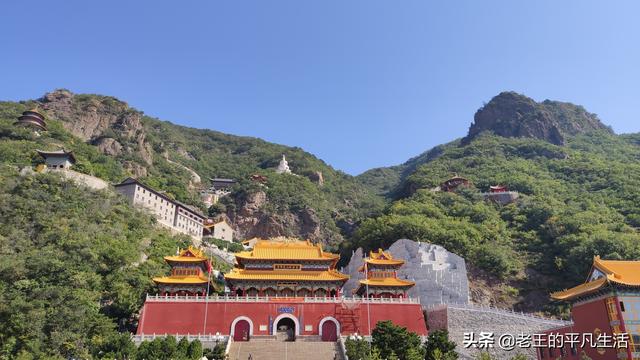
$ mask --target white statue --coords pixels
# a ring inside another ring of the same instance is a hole
[[[279,174],[286,173],[290,174],[291,172],[284,154],[283,153],[282,158],[275,172]]]

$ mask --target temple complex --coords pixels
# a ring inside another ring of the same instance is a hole
[[[552,329],[546,332],[549,336],[559,334],[564,338],[564,344],[556,344],[538,349],[538,359],[553,359],[561,357],[565,359],[583,359],[587,357],[594,359],[640,359],[640,261],[628,261],[604,260],[597,256],[593,260],[593,264],[586,281],[578,286],[550,294],[554,300],[569,302],[572,306],[571,313],[572,323],[567,326]],[[593,335],[594,342],[601,336],[609,338],[607,343],[597,342],[593,344],[589,341],[582,341],[583,334]],[[616,334],[628,334],[627,343],[615,343]],[[579,334],[579,341],[567,342],[574,334]]]
[[[47,131],[45,119],[43,115],[35,109],[34,109],[23,112],[22,114],[18,119],[18,121],[13,125],[17,125],[34,128],[34,129],[42,131]]]
[[[190,247],[181,251],[175,256],[167,256],[163,258],[171,267],[171,272],[170,276],[153,278],[153,280],[158,286],[160,295],[192,295],[190,296],[198,295],[203,296],[208,294],[209,279],[207,274],[211,271],[211,263],[200,250]]]
[[[288,163],[286,159],[284,154],[283,153],[282,158],[277,168],[276,169],[276,173],[280,174],[285,173],[290,174],[292,173],[288,165]]]
[[[414,286],[415,282],[399,279],[397,271],[405,262],[399,259],[394,259],[390,253],[380,249],[376,252],[370,251],[369,257],[365,261],[363,265],[358,271],[365,273],[365,279],[360,280],[359,286],[356,290],[356,294],[360,296],[378,298],[402,298],[407,296],[407,290]]]
[[[213,347],[220,341],[226,341],[229,353],[239,357],[242,349],[253,349],[253,353],[278,346],[277,342],[288,341],[291,349],[314,343],[314,349],[329,349],[327,358],[334,357],[340,339],[356,334],[369,337],[378,322],[387,320],[416,334],[425,340],[428,334],[426,323],[419,299],[401,297],[381,298],[343,297],[341,288],[349,277],[334,269],[340,256],[324,251],[320,245],[289,238],[278,238],[270,240],[257,240],[252,250],[236,253],[236,266],[224,276],[228,290],[224,295],[216,294],[201,296],[207,284],[204,272],[209,266],[204,255],[191,247],[178,255],[165,258],[172,266],[171,276],[153,279],[159,286],[160,295],[148,295],[141,311],[136,335],[132,338],[136,343],[166,336],[200,338],[205,347]]]
[[[252,250],[236,253],[236,265],[225,277],[229,287],[234,295],[293,297],[337,297],[341,295],[341,288],[349,278],[335,269],[339,256],[335,254],[324,252],[321,245],[293,239],[280,239],[281,241],[258,240]]]

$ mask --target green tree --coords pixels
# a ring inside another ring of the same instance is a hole
[[[187,354],[188,359],[193,360],[197,360],[201,358],[203,353],[202,343],[197,339],[190,342]]]
[[[409,332],[406,328],[398,326],[389,321],[379,321],[372,332],[372,345],[380,350],[380,353],[383,358],[391,358],[391,356],[396,356],[401,359],[417,358],[424,358],[424,353],[419,336],[415,333]]]
[[[448,339],[448,330],[436,330],[429,333],[428,339],[424,346],[425,350],[425,360],[457,359],[458,357],[455,351],[456,343]]]

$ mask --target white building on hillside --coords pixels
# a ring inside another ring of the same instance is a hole
[[[188,206],[172,199],[133,178],[127,178],[122,183],[114,185],[116,190],[129,199],[134,206],[142,207],[150,211],[156,218],[159,224],[169,228],[175,232],[186,234],[190,236],[199,243],[202,239],[204,222],[205,217],[199,211],[195,210]]]
[[[229,242],[233,242],[233,228],[224,220],[218,222],[213,224],[210,229],[212,234],[213,238],[221,239]]]

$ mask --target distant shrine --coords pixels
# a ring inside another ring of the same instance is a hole
[[[43,131],[47,131],[47,128],[44,115],[39,112],[35,109],[34,109],[23,112],[22,114],[14,124],[15,125],[23,126],[32,128],[36,130]]]
[[[467,179],[456,175],[455,176],[443,182],[439,187],[441,191],[450,192],[457,190],[459,187],[464,186],[462,187],[467,187],[471,186],[471,182]]]
[[[519,193],[515,191],[509,191],[508,187],[504,185],[495,185],[489,187],[489,192],[482,194],[485,199],[501,205],[506,205],[511,203],[515,201],[519,198]]]
[[[370,251],[369,257],[365,261],[363,265],[358,271],[365,273],[365,279],[361,280],[355,294],[362,296],[366,296],[374,298],[402,298],[407,296],[407,291],[416,284],[411,281],[403,280],[398,278],[397,271],[405,262],[404,260],[394,259],[390,253],[380,249],[376,252]]]
[[[190,246],[186,249],[180,250],[177,256],[165,256],[164,259],[171,267],[171,272],[170,276],[153,278],[153,280],[158,286],[160,295],[180,296],[187,295],[195,296],[196,295],[204,296],[208,294],[209,279],[207,274],[211,272],[211,263],[201,251]]]
[[[72,165],[76,163],[76,159],[73,153],[74,152],[62,150],[54,151],[48,151],[36,150],[39,155],[45,160],[45,166],[47,170],[65,170],[71,168]]]
[[[258,240],[252,250],[236,253],[236,266],[224,276],[233,295],[294,297],[334,297],[341,296],[342,287],[349,277],[337,271],[335,267],[339,259],[339,255],[325,252],[320,244],[312,244],[311,242],[292,239],[281,239],[281,241]]]
[[[284,154],[283,153],[282,158],[277,168],[276,169],[276,173],[281,174],[285,173],[290,174],[293,172],[290,169],[287,161]]]
[[[549,330],[547,335],[556,334],[566,338],[572,334],[594,334],[594,340],[600,335],[607,336],[610,340],[609,345],[599,342],[593,345],[583,342],[565,343],[564,346],[537,348],[537,359],[553,359],[561,357],[565,359],[582,359],[586,358],[597,359],[637,359],[640,352],[640,323],[639,319],[640,309],[640,261],[605,260],[596,255],[593,260],[592,266],[585,282],[569,289],[552,293],[551,298],[557,301],[569,302],[572,306],[571,311],[572,322],[566,326]],[[628,333],[625,346],[613,346],[613,340],[617,334]]]

